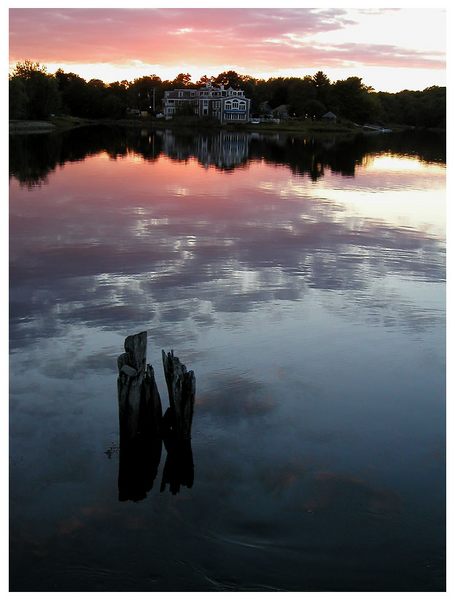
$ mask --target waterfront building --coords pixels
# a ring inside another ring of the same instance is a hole
[[[229,122],[249,122],[251,100],[246,98],[243,90],[236,90],[231,87],[226,88],[222,85],[219,86],[208,83],[203,88],[197,89],[191,89],[187,88],[170,90],[165,92],[163,102],[164,114],[166,119],[171,119],[176,115],[194,115],[218,120],[222,123]]]

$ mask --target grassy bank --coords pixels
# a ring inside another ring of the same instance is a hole
[[[324,135],[342,135],[355,134],[363,131],[362,127],[351,122],[346,121],[335,123],[307,120],[284,120],[279,123],[273,123],[243,124],[237,123],[221,124],[217,121],[206,119],[200,119],[196,117],[179,117],[169,120],[151,118],[95,119],[87,119],[68,116],[59,116],[40,121],[10,121],[10,133],[33,133],[65,130],[83,126],[98,125],[156,129],[173,129],[186,132],[197,131],[214,131],[218,130],[235,131],[245,131],[269,133],[277,133],[284,132],[315,136]],[[397,125],[389,125],[395,131],[409,129],[409,127]]]
[[[47,133],[60,130],[65,130],[97,123],[97,121],[67,116],[60,117],[51,117],[46,120],[9,120],[9,132],[13,134],[27,133]]]
[[[244,126],[245,130],[269,132],[288,132],[306,134],[328,134],[342,134],[358,132],[361,128],[351,123],[332,123],[320,121],[302,120],[289,120],[278,123],[272,123],[248,124]]]
[[[189,130],[215,130],[269,132],[292,132],[306,134],[328,133],[335,134],[339,133],[342,134],[359,132],[360,128],[351,123],[328,123],[320,121],[300,120],[293,120],[283,121],[279,123],[262,123],[258,124],[226,123],[221,124],[217,121],[213,120],[188,117],[177,117],[171,120],[155,119],[135,119],[111,121],[103,121],[109,124],[113,124],[138,127],[164,128],[168,129]]]
[[[55,130],[55,126],[51,122],[45,121],[21,121],[9,120],[9,133],[38,133],[47,132]]]

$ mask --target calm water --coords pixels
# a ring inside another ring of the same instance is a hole
[[[427,134],[367,136],[341,141],[252,134],[185,135],[163,132],[81,129],[64,134],[10,137],[10,483],[11,590],[259,590],[442,590],[445,585],[445,159],[442,139]],[[124,336],[144,330],[149,334],[148,362],[155,365],[164,405],[168,405],[161,365],[161,349],[172,349],[197,376],[197,393],[192,440],[194,483],[175,494],[160,490],[165,451],[153,487],[142,502],[118,501],[119,456],[116,358],[123,350]]]

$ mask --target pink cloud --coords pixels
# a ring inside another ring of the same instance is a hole
[[[217,65],[237,65],[253,75],[258,71],[286,68],[303,68],[343,67],[353,63],[381,66],[404,66],[410,68],[444,68],[444,55],[435,53],[428,55],[417,50],[401,48],[393,45],[373,45],[346,43],[321,47],[307,40],[310,35],[342,29],[354,23],[345,9],[246,9],[10,9],[10,58],[12,62],[29,58],[44,63],[94,63],[99,62],[122,63],[136,60],[146,63],[168,66],[187,64],[213,65],[215,74]]]

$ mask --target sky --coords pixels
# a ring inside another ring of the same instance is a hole
[[[334,81],[355,75],[378,91],[418,90],[433,85],[445,85],[446,13],[444,8],[288,8],[237,8],[10,8],[9,15],[10,69],[19,61],[29,59],[44,64],[52,74],[59,68],[76,73],[87,79],[98,78],[108,82],[156,74],[163,79],[172,79],[180,72],[190,73],[194,82],[205,74],[211,76],[230,69],[256,77],[303,76],[322,70]]]

